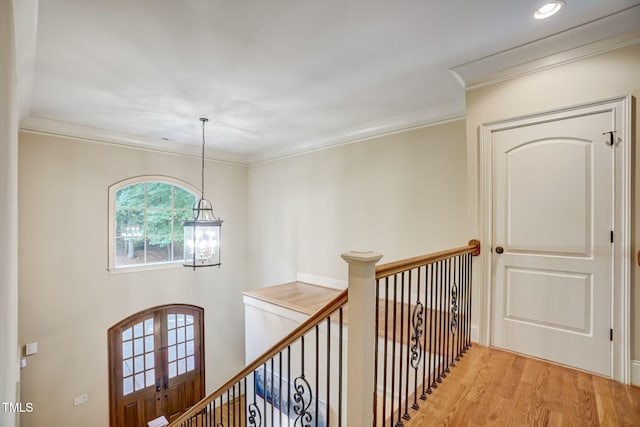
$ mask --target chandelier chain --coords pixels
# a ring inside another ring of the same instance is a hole
[[[199,118],[202,123],[202,148],[201,169],[201,199],[204,199],[204,167],[205,145],[205,123],[209,120],[206,118]]]

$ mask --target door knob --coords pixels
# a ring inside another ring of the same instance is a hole
[[[503,247],[499,246],[495,248],[495,250],[497,254],[502,254],[504,251]]]

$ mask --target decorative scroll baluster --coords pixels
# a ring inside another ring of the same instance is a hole
[[[262,427],[262,417],[259,406],[255,402],[248,405],[248,427]]]
[[[422,339],[423,331],[422,329],[424,308],[421,303],[420,298],[421,268],[417,268],[417,275],[416,306],[412,317],[414,330],[412,336],[415,340],[412,349],[412,353],[411,364],[414,369],[414,400],[412,405],[412,409],[416,410],[420,407],[417,402],[418,392],[418,371],[422,361],[423,350],[422,345]],[[417,349],[413,347],[417,345]]]
[[[311,387],[303,374],[294,380],[294,394],[293,398],[295,403],[293,407],[294,412],[297,416],[294,423],[294,427],[310,427],[313,420],[313,415],[309,411],[313,398]]]
[[[451,314],[451,320],[450,325],[452,334],[455,335],[457,330],[458,324],[458,303],[457,299],[458,295],[458,288],[456,283],[453,283],[451,290],[451,310],[450,308]]]
[[[446,285],[445,292],[445,305],[443,308],[443,314],[445,317],[444,331],[445,337],[445,361],[444,365],[446,374],[442,374],[444,378],[450,371],[449,361],[450,353],[450,343],[451,339],[450,332],[450,319],[448,307],[447,305],[450,304],[451,273],[451,260],[446,258],[445,263],[446,264],[445,275],[446,279],[445,280]]]
[[[423,325],[423,317],[424,307],[419,300],[413,310],[412,319],[413,332],[411,336],[411,367],[417,370],[421,364],[423,352],[422,343],[420,339],[423,333],[422,327]]]

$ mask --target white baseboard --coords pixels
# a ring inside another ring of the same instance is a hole
[[[303,282],[315,285],[323,286],[342,290],[347,288],[347,281],[319,276],[303,273],[297,273],[297,281]]]
[[[640,360],[632,360],[631,363],[631,384],[636,386],[640,386]]]
[[[473,325],[472,323],[471,328],[471,341],[475,343],[479,343],[480,341],[479,325]]]

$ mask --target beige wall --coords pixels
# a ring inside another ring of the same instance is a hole
[[[636,98],[640,97],[640,43],[632,46],[538,73],[470,91],[466,93],[467,116],[468,189],[469,217],[475,220],[478,216],[478,127],[482,124],[554,109],[589,103],[594,101],[632,94]],[[632,151],[634,176],[632,176],[632,277],[632,359],[640,359],[640,315],[637,310],[640,305],[640,269],[635,261],[637,252],[640,248],[640,230],[638,226],[638,216],[640,212],[640,188],[637,184],[637,166],[640,162],[640,154],[636,147],[639,136],[638,126],[636,125]],[[637,125],[640,115],[636,107],[633,114]],[[474,314],[479,314],[479,306],[474,306]],[[473,298],[478,304],[480,298]],[[479,229],[476,222],[474,229]]]
[[[18,192],[18,130],[16,90],[15,55],[12,1],[8,0],[0,0],[0,234],[2,241],[0,248],[0,402],[17,402],[16,389],[19,378],[18,369],[18,313],[17,309],[18,291],[18,275],[17,242],[18,206],[17,202]],[[0,406],[0,425],[9,427],[15,425],[16,418],[14,413],[6,412]]]
[[[19,299],[20,343],[39,342],[39,353],[29,358],[29,366],[22,371],[22,400],[33,402],[35,412],[21,416],[21,426],[72,426],[95,427],[108,425],[108,375],[107,330],[121,319],[146,308],[169,303],[186,303],[205,307],[206,389],[210,392],[244,366],[244,319],[241,293],[246,285],[247,166],[208,161],[206,165],[206,197],[212,201],[216,213],[224,219],[222,267],[194,271],[181,267],[161,270],[113,274],[107,271],[107,232],[108,186],[124,178],[146,174],[166,175],[186,181],[200,188],[200,159],[30,133],[21,133],[19,141],[20,279]],[[73,397],[88,392],[89,403],[73,407]]]
[[[337,279],[346,280],[347,267],[340,254],[349,250],[366,249],[384,254],[383,263],[466,243],[472,238],[466,217],[465,122],[460,120],[400,133],[251,166],[249,170],[249,287],[254,288],[295,280],[297,272]]]

